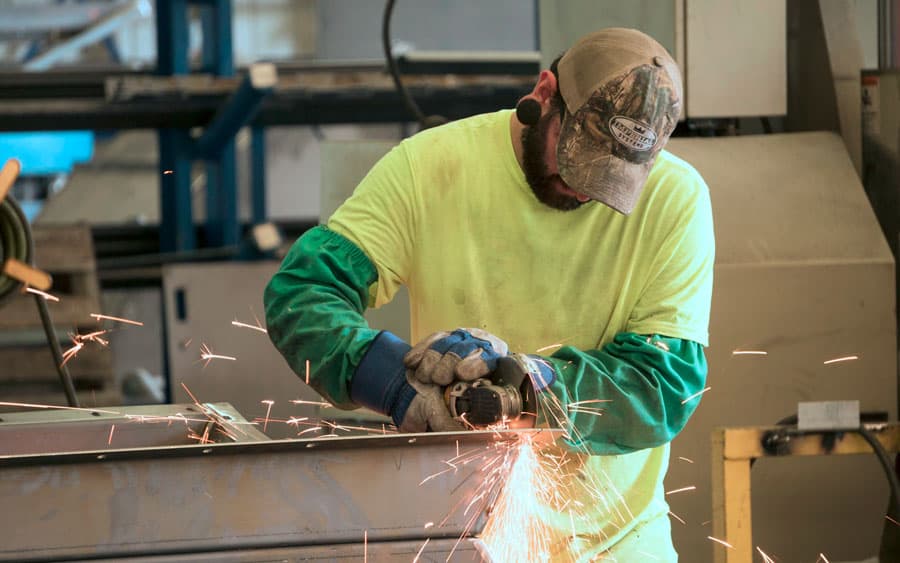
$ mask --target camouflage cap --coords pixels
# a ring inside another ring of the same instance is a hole
[[[558,86],[565,103],[557,151],[560,177],[573,189],[607,205],[623,214],[632,213],[655,158],[667,141],[680,116],[682,95],[681,75],[676,63],[660,44],[640,31],[622,28],[608,28],[584,36],[562,56],[558,65]]]

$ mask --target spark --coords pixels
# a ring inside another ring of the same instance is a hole
[[[430,528],[434,526],[434,522],[429,521],[424,524],[424,529],[426,529]]]
[[[110,430],[108,438],[108,445],[111,445],[112,437],[113,439],[113,434],[115,430],[116,425],[114,424],[112,424]]]
[[[694,463],[694,461],[690,459],[685,457],[680,456],[676,459],[692,464]]]
[[[305,381],[307,385],[309,385],[310,377],[310,361],[307,359],[305,362]]]
[[[681,524],[686,525],[686,523],[683,519],[673,512],[669,511],[668,514],[674,518],[681,523]]]
[[[654,555],[644,551],[640,550],[637,552],[652,559],[656,561],[662,560],[658,557]]]
[[[900,526],[900,522],[892,518],[888,515],[886,515],[885,518],[894,524],[898,526]]]
[[[763,563],[775,563],[773,559],[764,552],[763,552],[759,546],[757,546],[756,549],[760,554],[763,558]]]
[[[367,530],[364,530],[364,563],[367,562]]]
[[[841,357],[828,360],[823,362],[824,365],[848,361],[859,360],[858,356],[854,355],[849,356]]]
[[[71,348],[67,349],[62,355],[63,360],[61,366],[64,366],[71,359],[76,356],[79,351],[84,347],[84,343],[77,340],[73,337],[72,339],[74,344]]]
[[[707,536],[708,539],[712,541],[716,542],[728,548],[733,549],[735,548],[729,543],[725,541],[711,536]]]
[[[106,330],[100,330],[94,332],[85,334],[69,333],[73,346],[66,350],[62,355],[63,360],[60,366],[63,366],[78,354],[84,347],[86,342],[94,342],[103,346],[108,346],[108,341],[100,337],[107,332]]]
[[[28,403],[8,402],[4,402],[0,401],[0,406],[21,407],[29,408],[48,409],[70,410],[91,412],[95,412],[111,414],[122,414],[116,411],[92,408],[74,407]]]
[[[42,297],[48,301],[59,302],[60,298],[51,294],[32,287],[26,287],[25,291]]]
[[[710,390],[712,388],[710,387],[706,387],[700,391],[690,396],[684,400],[683,400],[681,404],[684,404],[697,397]]]
[[[91,312],[90,316],[98,321],[104,320],[108,320],[136,326],[144,326],[143,322],[117,317],[100,314],[92,313]]]
[[[197,399],[189,389],[184,382],[181,382],[181,385],[196,405],[200,405],[199,401]]]
[[[830,563],[826,556],[822,553],[819,553],[819,558],[825,563]],[[818,563],[818,559],[817,558],[817,563]]]
[[[162,172],[165,175],[169,175],[173,174],[173,170],[166,170]]]
[[[675,494],[688,491],[696,490],[696,486],[689,486],[669,491],[664,494],[666,495]]]
[[[569,406],[577,406],[586,404],[603,403],[612,402],[612,399],[593,399],[589,400],[585,400],[573,402],[569,403]]]
[[[302,405],[309,405],[326,407],[330,407],[331,405],[330,403],[319,401],[313,401],[298,399],[290,400],[290,402],[295,404]]]
[[[550,349],[562,347],[564,345],[561,343],[557,343],[546,346],[540,348],[535,351],[537,353],[541,353],[545,351]]]
[[[308,432],[321,431],[323,430],[323,428],[319,426],[315,426],[310,428],[309,428],[298,433],[298,436],[301,435],[308,433]]]
[[[428,538],[423,544],[413,561],[413,563],[416,563],[419,559],[422,553],[429,542],[431,538]]]
[[[253,325],[237,321],[238,320],[234,320],[230,323],[234,326],[242,328],[246,328],[258,331],[267,334],[267,330],[261,326],[257,325]]]
[[[267,428],[267,426],[271,409],[274,402],[273,400],[262,400],[261,403],[266,404],[267,404],[267,409],[263,430],[265,431]]]
[[[758,350],[735,350],[731,352],[733,356],[742,355],[752,355],[767,356],[769,352]]]
[[[204,367],[208,366],[209,362],[214,359],[219,359],[231,361],[236,361],[236,357],[214,354],[208,345],[204,344],[201,344],[201,360],[206,360]]]

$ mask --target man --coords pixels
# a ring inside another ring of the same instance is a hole
[[[556,398],[569,420],[564,472],[572,478],[564,493],[572,501],[548,507],[542,520],[552,531],[550,559],[581,561],[605,555],[616,561],[676,561],[662,486],[671,442],[695,410],[707,376],[705,359],[714,252],[712,220],[707,186],[691,165],[662,150],[679,118],[682,101],[681,78],[676,64],[658,43],[636,30],[612,28],[585,35],[546,71],[516,109],[476,116],[424,131],[404,141],[378,162],[326,225],[314,228],[298,239],[265,292],[270,337],[297,373],[305,373],[305,360],[312,361],[312,385],[328,400],[342,409],[364,406],[392,417],[401,431],[454,430],[462,428],[443,405],[442,386],[488,374],[508,351],[526,355],[531,379],[543,403]],[[392,334],[369,329],[362,315],[366,307],[388,303],[402,283],[410,290],[412,347]],[[568,405],[602,399],[603,416]]]

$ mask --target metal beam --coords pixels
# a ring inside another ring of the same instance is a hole
[[[133,448],[102,447],[93,451],[0,457],[0,498],[4,498],[4,510],[0,512],[0,561],[26,561],[163,556],[172,558],[194,554],[192,560],[217,561],[240,550],[275,550],[355,546],[350,555],[358,562],[364,543],[416,542],[419,547],[428,539],[453,541],[481,530],[484,518],[481,502],[464,512],[488,473],[481,470],[482,456],[492,457],[518,433],[463,432],[459,433],[395,434]],[[539,441],[557,438],[558,433],[525,430]],[[458,459],[456,471],[444,461]],[[101,440],[106,438],[109,429],[100,428]],[[89,502],[90,510],[74,509]]]
[[[232,140],[239,130],[253,119],[267,96],[277,84],[278,78],[275,66],[270,63],[258,63],[250,66],[246,76],[237,89],[217,112],[213,119],[196,142],[196,155],[208,159],[213,158]]]
[[[86,46],[102,40],[114,33],[117,29],[135,19],[149,16],[152,10],[148,0],[133,0],[107,14],[87,28],[63,42],[59,43],[25,63],[22,68],[29,71],[44,71],[68,56],[79,51]]]

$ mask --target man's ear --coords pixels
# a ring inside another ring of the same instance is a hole
[[[549,70],[544,69],[540,74],[537,82],[533,90],[532,94],[541,102],[542,106],[546,106],[548,109],[558,89],[558,82],[555,75]]]
[[[541,116],[549,112],[552,108],[552,101],[556,93],[557,83],[555,75],[550,70],[543,70],[540,74],[538,80],[531,93],[520,99],[516,107],[516,117],[523,125],[532,126],[538,123]]]

